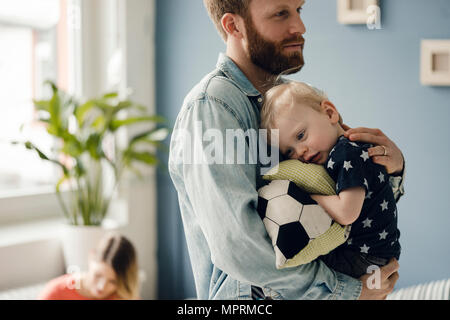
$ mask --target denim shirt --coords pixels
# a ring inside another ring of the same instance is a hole
[[[363,284],[358,280],[332,270],[319,260],[297,267],[279,270],[275,266],[275,255],[270,239],[256,210],[258,197],[257,189],[264,183],[259,172],[260,163],[229,164],[207,163],[199,164],[194,161],[188,161],[194,156],[202,156],[212,139],[207,139],[204,133],[210,128],[222,133],[225,138],[227,129],[258,130],[260,119],[261,95],[231,59],[224,54],[220,54],[215,70],[202,79],[190,92],[185,99],[176,121],[170,144],[169,171],[177,192],[191,262],[193,270],[198,299],[251,299],[251,285],[261,287],[266,295],[274,299],[358,299]],[[196,150],[193,145],[202,146]]]

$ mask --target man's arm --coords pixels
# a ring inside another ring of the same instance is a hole
[[[351,224],[358,219],[362,208],[365,196],[365,189],[362,187],[354,187],[342,191],[337,195],[328,196],[324,195],[311,195],[311,198],[317,202],[335,221],[342,225],[347,225]]]

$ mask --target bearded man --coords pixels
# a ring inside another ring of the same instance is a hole
[[[215,69],[201,80],[186,97],[176,121],[170,147],[169,171],[177,192],[196,286],[197,298],[202,299],[383,299],[391,292],[398,277],[398,263],[394,260],[381,269],[380,288],[369,289],[366,282],[368,275],[355,279],[330,269],[320,259],[299,267],[277,270],[273,248],[257,212],[258,190],[264,183],[261,177],[261,164],[258,158],[257,163],[236,161],[235,156],[252,148],[253,139],[247,139],[244,150],[233,144],[234,149],[225,148],[227,132],[247,132],[259,129],[260,113],[264,93],[280,80],[279,75],[298,72],[304,65],[303,55],[305,27],[301,18],[301,11],[305,0],[204,0],[205,7],[226,44],[226,54],[220,53]],[[402,174],[404,162],[401,151],[378,129],[357,128],[348,130],[349,138],[375,144],[372,155],[374,161],[385,166],[390,174]],[[227,161],[208,161],[223,152]],[[210,149],[213,140],[216,147],[224,146],[224,150]],[[390,157],[375,158],[385,152],[386,147]],[[197,157],[206,161],[192,161],[192,156]]]

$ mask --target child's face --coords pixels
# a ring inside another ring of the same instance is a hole
[[[326,161],[329,153],[336,143],[339,136],[344,133],[339,124],[339,115],[336,109],[332,103],[328,101],[323,101],[321,105],[322,112],[304,104],[298,104],[294,106],[284,107],[276,118],[275,126],[279,131],[279,147],[281,152],[286,156],[292,159],[297,159],[307,163],[324,164]]]
[[[88,283],[88,289],[92,295],[97,299],[103,299],[107,298],[113,294],[117,289],[117,280],[116,275],[112,267],[106,263],[102,262],[94,261],[90,261],[89,265],[89,269],[87,277]]]

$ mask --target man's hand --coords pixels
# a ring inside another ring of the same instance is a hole
[[[388,264],[380,268],[380,284],[379,288],[369,288],[368,283],[368,279],[374,276],[369,274],[363,276],[358,280],[362,281],[363,287],[360,295],[359,300],[382,300],[386,299],[387,295],[393,291],[395,284],[399,277],[398,271],[399,267],[398,261],[394,257]]]
[[[368,152],[374,163],[384,166],[388,174],[398,174],[403,170],[404,164],[404,158],[399,148],[379,129],[371,129],[362,127],[358,128],[350,128],[346,125],[342,125],[345,131],[345,137],[352,141],[360,141],[376,145],[374,147],[369,149]]]

